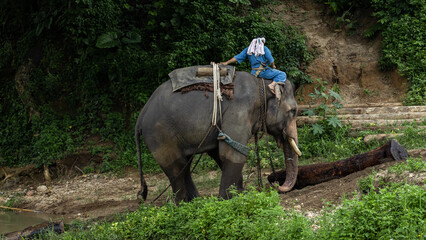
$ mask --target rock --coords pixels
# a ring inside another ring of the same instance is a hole
[[[34,190],[31,190],[27,192],[26,195],[27,196],[33,196],[34,194]]]
[[[38,186],[36,190],[37,190],[37,192],[41,193],[45,193],[48,189],[45,185],[41,185],[39,186]]]
[[[295,210],[301,211],[302,208],[301,205],[295,205],[294,207],[294,211]]]

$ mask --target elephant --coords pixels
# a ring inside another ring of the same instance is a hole
[[[193,91],[184,94],[172,91],[172,85],[170,80],[166,81],[155,90],[140,112],[135,127],[135,138],[140,176],[141,188],[138,194],[145,202],[147,195],[147,185],[143,175],[141,160],[140,135],[147,147],[170,181],[176,202],[189,201],[200,195],[193,181],[188,163],[194,153],[206,153],[215,160],[222,172],[219,190],[220,197],[227,199],[232,197],[229,190],[231,186],[236,187],[238,191],[242,191],[243,185],[242,170],[247,157],[223,141],[218,140],[219,129],[226,134],[233,140],[243,145],[247,145],[250,138],[258,133],[261,129],[262,123],[266,123],[266,132],[273,136],[279,147],[283,149],[285,155],[286,171],[286,179],[282,185],[275,186],[281,194],[290,191],[296,183],[298,168],[298,160],[299,154],[296,120],[297,110],[297,104],[294,93],[294,85],[288,80],[281,86],[282,92],[281,102],[277,100],[274,94],[264,87],[272,80],[260,80],[247,72],[236,71],[234,81],[234,94],[231,100],[224,98],[221,104],[222,119],[206,136],[207,131],[212,124],[213,92]],[[264,94],[259,91],[259,87],[263,88]],[[260,109],[264,109],[262,114]]]

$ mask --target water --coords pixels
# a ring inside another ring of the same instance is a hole
[[[0,234],[3,234],[22,230],[28,227],[50,221],[62,219],[62,216],[57,216],[40,213],[22,212],[10,211],[0,211]]]

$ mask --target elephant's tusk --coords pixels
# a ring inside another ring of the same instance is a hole
[[[299,157],[303,154],[302,153],[297,146],[293,138],[288,138],[288,140],[293,149]]]

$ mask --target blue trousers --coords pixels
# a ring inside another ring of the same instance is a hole
[[[286,73],[282,71],[275,69],[271,68],[267,68],[260,73],[258,77],[268,79],[274,80],[272,81],[276,82],[285,82],[286,78]]]

